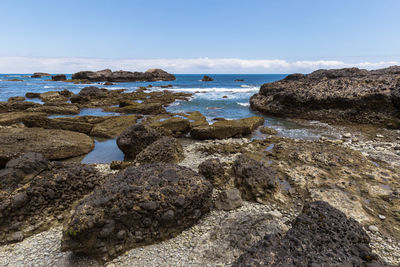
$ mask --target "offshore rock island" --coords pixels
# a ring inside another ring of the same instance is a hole
[[[317,71],[310,73],[272,76],[236,75],[174,75],[159,69],[151,69],[145,72],[115,71],[83,71],[59,76],[41,73],[20,76],[21,82],[17,84],[5,79],[0,82],[18,94],[3,94],[0,108],[0,265],[11,266],[37,265],[43,266],[396,266],[400,264],[400,66],[370,71],[356,68]]]

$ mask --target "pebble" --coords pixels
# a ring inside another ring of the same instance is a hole
[[[378,217],[382,220],[386,219],[387,218],[383,215],[379,214]]]
[[[352,137],[351,133],[345,133],[344,135],[343,133],[343,138],[346,138],[347,139]]]
[[[384,138],[384,136],[380,134],[377,134],[376,137],[379,138]]]
[[[367,228],[372,232],[378,232],[379,231],[378,227],[374,226],[375,225],[371,225]]]

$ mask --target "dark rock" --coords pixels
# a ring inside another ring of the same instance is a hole
[[[25,101],[25,97],[17,96],[13,97],[10,97],[8,100],[8,102],[12,102]]]
[[[43,154],[47,159],[63,159],[88,153],[94,148],[94,143],[92,139],[85,134],[61,130],[52,130],[37,128],[11,128],[7,129],[0,129],[0,166],[5,166],[6,162],[11,159],[24,153],[31,152],[35,152]]]
[[[248,200],[260,202],[266,201],[272,197],[279,187],[278,179],[277,175],[273,169],[266,167],[261,163],[242,154],[237,157],[232,166],[232,172],[234,176],[235,185],[240,191],[243,199]]]
[[[238,82],[243,82],[245,80],[243,79],[236,79],[233,81]]]
[[[216,159],[210,159],[203,161],[198,167],[200,175],[201,174],[213,184],[213,186],[218,187],[223,187],[229,178],[229,177],[225,175],[224,165],[222,164],[218,158],[214,158]]]
[[[149,123],[149,127],[150,126],[157,129],[161,128],[169,133],[173,136],[178,137],[182,136],[189,132],[191,128],[190,120],[188,119],[177,117],[173,117],[171,118],[160,120],[156,120]]]
[[[162,103],[139,103],[133,102],[129,105],[127,105],[123,107],[115,107],[105,108],[104,110],[108,112],[114,112],[132,114],[133,114],[156,115],[166,113],[166,111]]]
[[[34,112],[10,112],[6,113],[0,113],[0,125],[5,126],[15,124],[22,122],[26,120],[39,120],[46,119],[47,115],[46,113]]]
[[[251,108],[269,115],[333,122],[372,124],[393,128],[400,127],[399,104],[400,73],[398,71],[399,67],[395,66],[385,69],[370,71],[354,68],[327,70],[319,70],[307,75],[299,74],[292,74],[282,80],[262,85],[258,94],[253,95],[250,100]]]
[[[24,184],[28,182],[35,176],[45,170],[49,169],[50,163],[43,155],[35,152],[31,152],[22,155],[21,157],[15,158],[8,161],[4,169],[0,170],[0,187],[2,190],[11,191],[15,190],[20,183]]]
[[[52,78],[53,81],[65,81],[67,79],[66,76],[67,75],[61,74],[56,74],[58,75],[53,75]]]
[[[110,176],[101,186],[96,188],[93,193],[87,196],[78,203],[68,223],[64,225],[62,243],[62,250],[78,252],[92,255],[101,260],[109,260],[132,248],[149,244],[175,236],[183,230],[197,222],[210,208],[212,187],[202,176],[185,167],[167,164],[150,164],[138,167],[130,167],[122,171],[115,176]],[[117,251],[112,248],[119,247],[121,248]]]
[[[128,115],[126,116],[120,116],[109,118],[108,118],[104,121],[99,123],[94,126],[90,133],[91,136],[101,137],[108,138],[114,138],[120,135],[126,130],[137,122],[137,116],[135,115]]]
[[[202,79],[203,82],[208,81],[213,81],[214,79],[206,75],[204,75]]]
[[[119,170],[126,169],[126,168],[134,165],[134,162],[126,161],[112,161],[110,164],[110,169],[113,170]]]
[[[108,90],[104,89],[101,89],[95,86],[91,86],[81,89],[81,90],[77,95],[73,95],[70,99],[71,103],[79,103],[88,102],[94,99],[104,98],[108,96],[107,95]]]
[[[65,102],[68,100],[67,97],[63,96],[60,92],[56,91],[47,91],[49,92],[42,93],[39,95],[40,99],[44,102]]]
[[[215,206],[217,209],[224,210],[232,210],[242,206],[242,201],[241,197],[240,192],[238,189],[234,188],[230,189],[226,189],[220,192],[215,202]]]
[[[119,71],[113,72],[108,69],[100,71],[95,72],[89,71],[83,71],[73,74],[72,77],[73,80],[85,80],[92,81],[100,82],[98,81],[117,82],[127,82],[148,81],[170,81],[175,80],[175,76],[164,71],[160,69],[151,69],[145,72],[139,72]]]
[[[272,128],[268,127],[262,127],[260,130],[261,133],[269,135],[274,135],[278,134],[278,131]]]
[[[150,163],[157,163],[161,162],[166,163],[178,163],[184,159],[184,156],[182,147],[178,140],[172,137],[164,136],[154,142],[148,146],[137,155],[135,159],[135,162],[143,164]]]
[[[117,145],[124,153],[127,158],[133,159],[144,149],[149,145],[161,138],[161,135],[154,129],[148,126],[141,124],[135,124],[123,132],[117,139]]]
[[[23,237],[16,240],[11,237],[20,231],[23,231],[26,237],[38,232],[50,228],[58,218],[62,218],[62,214],[70,208],[75,202],[92,191],[94,187],[102,183],[104,176],[99,173],[93,167],[76,163],[50,163],[40,155],[33,153],[29,153],[20,158],[10,161],[2,172],[14,173],[14,177],[19,177],[25,179],[18,183],[24,186],[18,187],[7,185],[7,194],[0,190],[0,244],[11,242],[21,241]]]
[[[358,223],[330,205],[326,202],[319,201],[306,204],[302,212],[293,222],[292,227],[283,237],[279,234],[266,235],[263,240],[247,252],[240,256],[233,266],[388,266],[374,254],[369,246],[370,239],[366,233]]]
[[[51,76],[51,74],[39,72],[34,73],[31,77],[32,78],[39,78],[49,76]]]
[[[27,108],[26,111],[31,112],[38,112],[50,114],[59,114],[72,115],[79,114],[80,112],[80,108],[75,105],[74,105],[66,103],[65,104],[55,105],[40,105],[35,107]]]

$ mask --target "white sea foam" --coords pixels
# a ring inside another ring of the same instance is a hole
[[[246,85],[239,85],[243,88],[250,88],[254,86]]]
[[[251,105],[247,102],[241,102],[243,103],[240,102],[236,103],[242,106],[245,106],[246,107]]]

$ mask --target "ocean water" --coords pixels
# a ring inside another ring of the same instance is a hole
[[[195,94],[189,101],[178,101],[170,105],[167,110],[171,112],[176,112],[199,111],[204,114],[209,122],[212,122],[214,118],[222,117],[228,119],[237,119],[252,116],[264,116],[265,120],[265,125],[277,129],[280,135],[295,138],[302,138],[311,139],[319,137],[319,133],[311,130],[287,120],[263,115],[257,112],[252,111],[249,107],[249,98],[254,94],[258,92],[261,85],[265,83],[279,80],[284,78],[287,74],[208,74],[215,80],[210,82],[201,82],[203,75],[199,74],[176,74],[176,81],[118,83],[110,86],[105,86],[100,83],[93,83],[92,85],[106,88],[110,90],[120,89],[124,89],[129,92],[137,89],[141,86],[147,86],[151,84],[153,87],[148,91],[161,91],[166,89],[160,87],[163,85],[173,85],[167,90],[178,92],[186,92]],[[0,101],[7,101],[8,98],[14,96],[24,96],[26,92],[36,92],[40,93],[50,91],[60,91],[66,89],[78,94],[81,89],[90,85],[77,84],[51,81],[51,77],[34,78],[30,78],[30,74],[0,74]],[[118,150],[114,141],[96,141],[96,148],[83,159],[84,163],[105,162],[109,162],[113,160],[121,159],[121,153],[117,151],[107,156],[102,154],[106,151],[113,148]],[[100,109],[83,109],[79,115],[117,115],[104,112]],[[262,138],[259,133],[255,133],[253,138]],[[8,81],[12,79],[17,79],[23,81]],[[70,79],[72,75],[68,74],[66,78]],[[243,81],[234,81],[241,78]],[[40,99],[35,101],[40,103]]]

